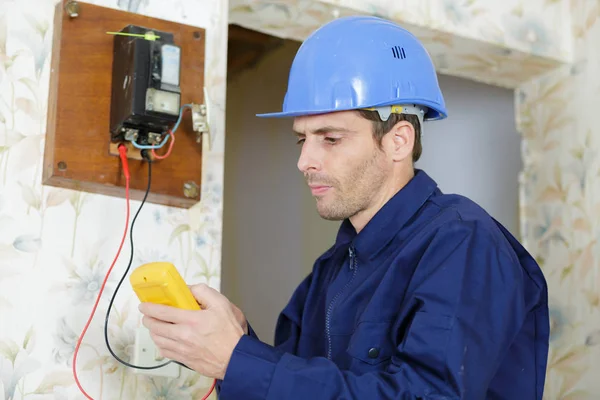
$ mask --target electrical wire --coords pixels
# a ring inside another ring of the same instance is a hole
[[[110,315],[114,301],[118,292],[130,269],[133,261],[134,253],[133,231],[135,223],[147,199],[151,188],[152,172],[152,160],[146,159],[148,166],[148,182],[144,197],[132,221],[129,234],[131,251],[129,263],[114,292],[111,298],[105,318],[104,331],[104,336],[106,345],[110,353],[117,361],[126,366],[131,368],[147,370],[158,369],[171,363],[173,361],[170,360],[164,363],[153,366],[137,366],[129,363],[123,360],[113,351],[108,338],[108,327]],[[144,152],[143,157],[146,153],[144,150]]]
[[[169,147],[167,151],[164,155],[159,155],[155,152],[155,148],[151,150],[152,154],[156,159],[161,160],[166,159],[171,154],[175,140],[175,135],[171,132],[170,131],[171,137],[171,141]]]
[[[118,357],[112,349],[108,337],[108,325],[110,316],[110,312],[119,289],[127,275],[132,265],[134,252],[133,231],[137,218],[146,201],[151,188],[152,174],[152,160],[149,159],[146,151],[142,151],[142,155],[146,160],[148,164],[148,182],[144,197],[132,221],[130,229],[130,243],[131,251],[129,263],[111,298],[105,319],[104,334],[106,344],[109,351],[114,358],[122,364],[131,368],[147,370],[157,369],[167,365],[173,362],[188,369],[192,370],[184,364],[176,361],[170,360],[161,364],[153,366],[137,366],[127,362]],[[205,400],[210,396],[216,385],[216,378],[212,384],[209,390],[201,400]],[[170,153],[170,149],[166,156]]]
[[[89,400],[93,400],[82,387],[77,375],[77,356],[84,337],[92,321],[106,284],[112,270],[119,256],[126,238],[128,226],[130,210],[129,198],[130,176],[126,152],[126,147],[120,144],[119,149],[120,156],[123,166],[123,171],[126,182],[125,192],[127,201],[126,216],[126,222],[124,232],[117,252],[100,289],[92,311],[80,336],[77,342],[73,356],[72,365],[72,370],[75,381],[82,394]]]
[[[76,384],[83,395],[89,400],[94,400],[83,388],[77,374],[77,356],[84,337],[92,321],[109,277],[115,264],[119,257],[126,238],[129,225],[130,209],[130,174],[127,156],[125,147],[122,143],[119,147],[120,157],[126,182],[125,186],[126,208],[126,222],[124,232],[116,255],[105,277],[90,315],[76,345],[73,357],[72,370]],[[127,275],[133,261],[134,250],[133,233],[133,229],[136,221],[146,201],[150,191],[152,176],[152,161],[149,157],[146,150],[142,150],[142,155],[148,164],[148,182],[144,197],[132,221],[130,231],[130,241],[131,251],[129,263],[112,296],[109,305],[105,318],[104,332],[105,342],[109,351],[114,358],[122,364],[131,368],[148,370],[161,368],[173,362],[188,369],[192,370],[184,364],[173,360],[154,366],[136,366],[125,361],[118,357],[111,347],[108,338],[108,324],[111,310],[115,299],[119,289]],[[214,379],[212,385],[201,400],[206,400],[211,394],[216,386],[216,379]]]
[[[138,149],[142,150],[159,149],[163,147],[167,142],[169,138],[170,134],[167,134],[161,143],[157,145],[141,145],[137,143],[135,139],[131,141],[132,145]]]
[[[180,108],[180,112],[179,117],[176,123],[171,131],[174,133],[178,128],[181,122],[184,110],[189,107],[190,111],[193,107],[193,104],[185,104]]]
[[[187,108],[192,109],[193,105],[191,104],[185,104],[181,106],[178,119],[174,126],[159,145],[144,145],[138,144],[135,139],[131,141],[132,145],[138,149],[143,150],[156,150],[162,148],[167,142],[170,136],[175,133],[179,126],[181,122],[184,110]]]

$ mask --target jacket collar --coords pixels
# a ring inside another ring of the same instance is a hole
[[[349,219],[343,220],[337,235],[335,247],[347,245],[352,241],[357,255],[361,258],[365,257],[371,259],[401,230],[411,217],[415,215],[420,208],[437,189],[437,183],[423,171],[416,169],[415,176],[382,207],[371,219],[358,235]]]

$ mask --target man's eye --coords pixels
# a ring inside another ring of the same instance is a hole
[[[327,143],[332,144],[336,144],[340,141],[339,140],[338,138],[326,137],[325,140]]]
[[[305,139],[303,138],[298,138],[296,144],[300,144],[304,143]]]

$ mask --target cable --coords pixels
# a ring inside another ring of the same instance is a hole
[[[127,202],[126,217],[126,222],[124,231],[121,242],[116,255],[102,284],[92,311],[84,328],[77,342],[73,356],[72,366],[72,370],[76,384],[84,396],[89,400],[93,400],[84,390],[77,376],[77,356],[84,337],[94,316],[95,313],[106,284],[112,270],[119,256],[126,238],[130,212],[129,199],[130,176],[126,152],[126,147],[120,144],[119,149],[120,156],[123,166],[123,171],[126,181],[126,186],[125,190]]]
[[[167,142],[169,138],[169,134],[167,134],[163,140],[159,145],[141,145],[137,143],[135,139],[131,141],[132,145],[138,149],[143,150],[155,149],[159,149],[163,147]]]
[[[167,151],[164,155],[160,155],[156,154],[155,149],[153,149],[151,150],[152,154],[156,159],[161,160],[165,159],[171,154],[175,140],[175,135],[171,132],[170,131],[171,137],[171,141],[169,147]]]
[[[151,187],[152,175],[152,161],[148,157],[147,150],[143,150],[142,155],[148,163],[148,183],[144,197],[132,221],[130,231],[130,241],[131,251],[129,263],[111,298],[105,319],[104,334],[106,344],[109,351],[114,358],[122,364],[131,368],[148,370],[157,369],[167,365],[172,362],[191,370],[189,367],[182,363],[176,361],[170,360],[164,363],[154,366],[137,366],[129,363],[121,359],[115,354],[110,345],[108,338],[108,325],[111,309],[119,289],[127,275],[133,261],[134,248],[133,235],[133,231],[135,223],[140,212],[145,203]],[[216,378],[213,382],[211,387],[202,399],[202,400],[206,400],[213,391],[216,385]],[[170,150],[165,156],[165,157],[169,155]],[[172,143],[170,147],[172,149]]]
[[[181,122],[184,110],[189,107],[190,111],[193,107],[193,105],[191,104],[185,104],[180,108],[180,112],[179,117],[176,123],[171,131],[174,133],[178,128]]]
[[[162,142],[158,145],[140,145],[134,140],[131,141],[132,145],[138,149],[143,150],[154,150],[162,148],[166,144],[168,140],[170,135],[174,134],[178,128],[181,122],[184,110],[187,108],[192,109],[194,105],[190,104],[185,104],[181,106],[178,119],[174,126],[171,130],[170,134],[168,132],[167,134]]]
[[[72,368],[74,378],[79,389],[84,396],[89,400],[94,400],[83,388],[77,375],[77,356],[84,337],[92,321],[109,277],[115,264],[118,259],[125,241],[129,225],[130,209],[130,175],[126,148],[122,143],[119,147],[119,153],[123,167],[123,171],[126,181],[125,189],[126,205],[126,222],[124,232],[116,255],[105,277],[99,292],[91,314],[77,342],[73,357]],[[115,299],[119,289],[127,275],[133,261],[134,250],[133,235],[133,229],[136,221],[146,201],[150,191],[152,176],[152,160],[149,158],[147,150],[142,150],[142,156],[148,163],[148,183],[144,197],[132,221],[130,231],[130,242],[131,250],[130,259],[127,268],[118,284],[116,289],[111,298],[110,303],[105,318],[104,332],[105,342],[109,351],[114,358],[121,363],[131,368],[148,370],[160,368],[173,362],[190,370],[185,364],[171,360],[165,363],[159,365],[147,367],[133,365],[119,358],[111,348],[108,338],[108,324],[111,310]],[[201,400],[206,400],[213,391],[216,385],[216,379],[214,379],[212,385],[209,390]]]
[[[136,221],[146,201],[151,188],[152,170],[152,164],[151,160],[147,159],[147,151],[144,149],[142,156],[146,159],[148,166],[148,182],[144,197],[132,221],[129,234],[131,251],[129,263],[114,292],[111,298],[105,318],[104,333],[106,346],[113,357],[122,364],[131,368],[147,370],[158,369],[171,363],[171,360],[161,364],[153,366],[136,366],[125,361],[116,355],[111,346],[108,337],[108,326],[110,315],[115,298],[132,265],[134,254],[133,229]]]
[[[212,384],[208,391],[201,400],[206,400],[210,396],[214,389],[216,385],[216,379],[214,379]]]

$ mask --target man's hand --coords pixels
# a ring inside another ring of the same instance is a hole
[[[189,287],[201,307],[200,311],[185,310],[158,304],[144,303],[139,306],[140,311],[144,314],[143,325],[149,329],[152,339],[159,349],[162,356],[182,363],[201,374],[210,378],[223,379],[233,351],[244,332],[240,322],[241,317],[245,320],[240,310],[236,307],[224,296],[217,291],[204,284],[200,284]]]
[[[244,334],[248,334],[248,323],[246,318],[242,311],[234,304],[231,302],[229,302],[232,310],[236,318],[236,319],[242,328],[244,332]],[[193,285],[188,285],[189,289],[193,291]],[[229,301],[228,298],[227,301]]]
[[[248,334],[248,325],[247,320],[245,316],[241,310],[234,304],[230,302],[230,306],[235,316],[237,321],[240,325],[241,326],[244,333],[244,334]]]

